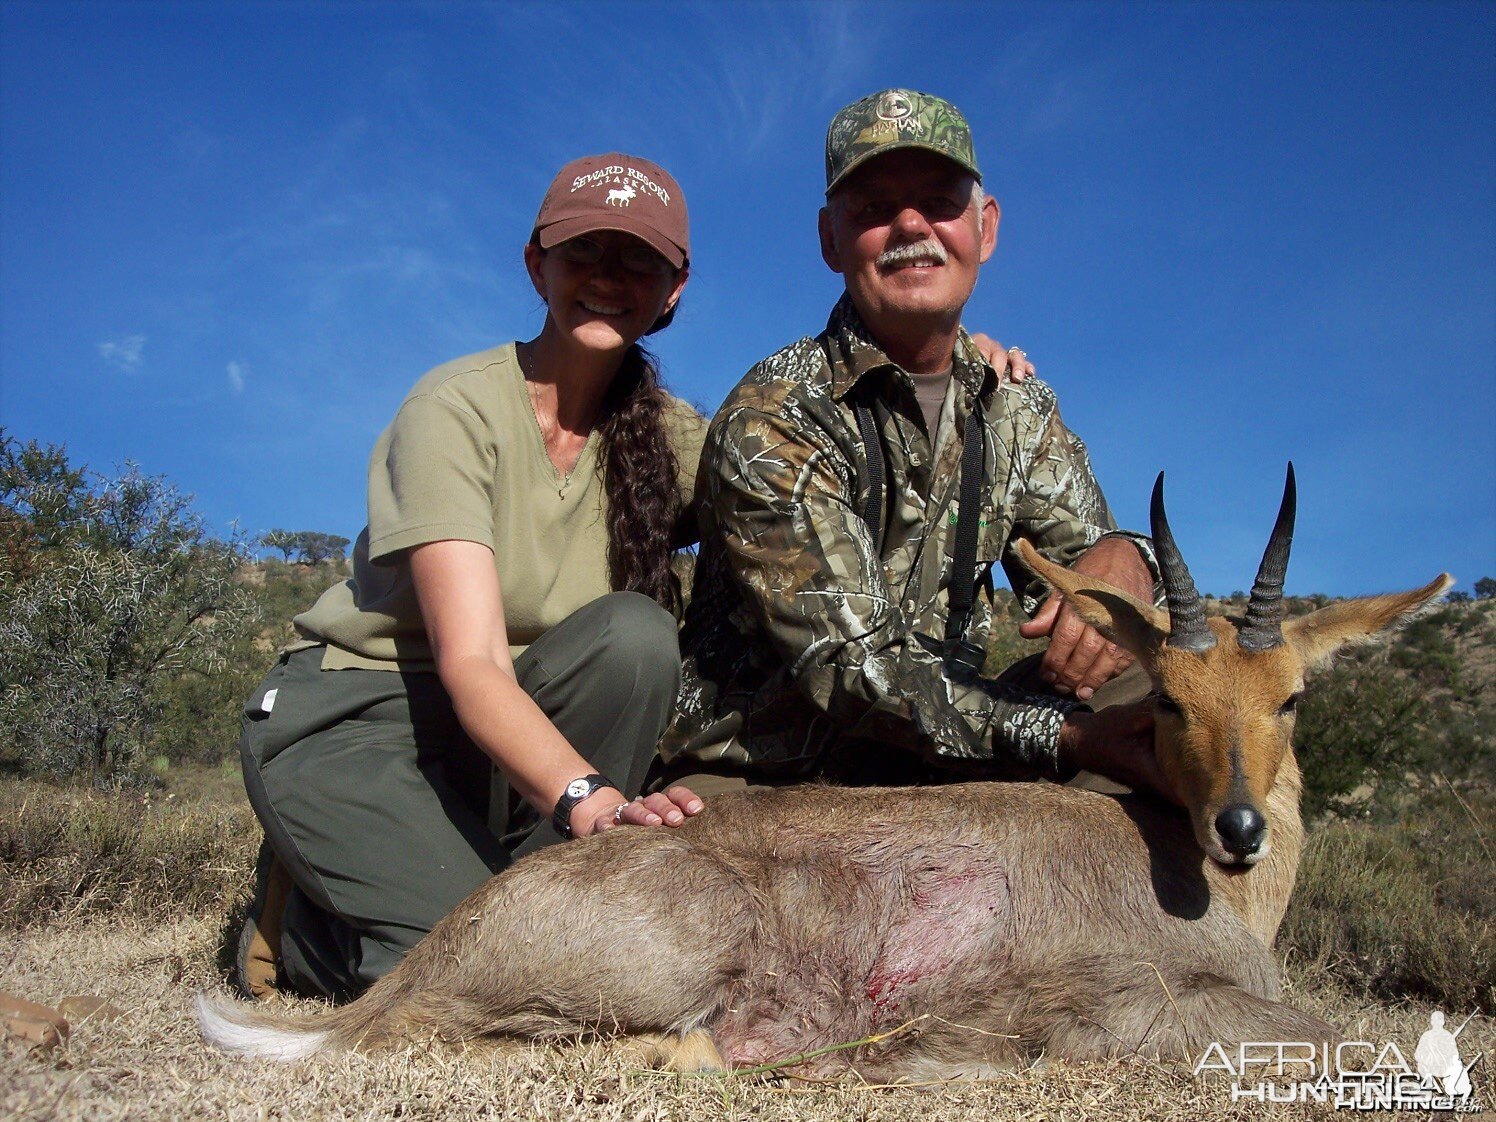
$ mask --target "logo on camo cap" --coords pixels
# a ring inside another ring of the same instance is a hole
[[[950,159],[981,181],[981,174],[976,162],[970,128],[962,114],[951,103],[932,95],[904,89],[888,89],[864,98],[840,110],[829,125],[826,144],[826,192],[828,196],[852,171],[876,155],[903,147],[929,150]]]

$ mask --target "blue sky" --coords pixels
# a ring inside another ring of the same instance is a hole
[[[1087,444],[1120,522],[1142,527],[1153,475],[1168,470],[1171,521],[1202,588],[1223,593],[1249,585],[1291,457],[1299,470],[1300,516],[1289,591],[1349,594],[1412,586],[1447,568],[1465,585],[1496,572],[1496,5],[1485,3],[842,4],[836,3],[59,3],[0,0],[0,420],[14,436],[66,444],[75,458],[103,468],[129,457],[192,492],[214,528],[359,530],[368,451],[411,383],[437,362],[539,331],[542,314],[519,258],[547,181],[570,157],[618,149],[658,160],[680,180],[693,214],[693,274],[677,324],[655,339],[671,388],[710,411],[754,360],[821,326],[840,289],[816,250],[825,125],[843,103],[896,84],[946,95],[971,119],[987,185],[1004,208],[998,248],[967,311],[967,323],[1027,349]]]

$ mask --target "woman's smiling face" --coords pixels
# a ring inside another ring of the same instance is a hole
[[[549,316],[560,332],[589,350],[619,351],[638,341],[679,298],[689,271],[675,268],[643,240],[619,231],[598,229],[544,250],[532,244],[525,247],[525,262],[535,288],[548,307]]]

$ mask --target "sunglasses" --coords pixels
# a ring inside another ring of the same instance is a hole
[[[647,245],[631,240],[618,245],[618,259],[625,270],[644,276],[657,277],[673,273],[674,267],[669,261]],[[585,266],[594,266],[600,263],[607,254],[607,248],[603,243],[584,236],[578,236],[565,241],[554,247],[552,251],[569,263]]]

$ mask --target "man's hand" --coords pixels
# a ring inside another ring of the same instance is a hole
[[[1130,666],[1134,660],[1130,654],[1084,623],[1059,593],[1052,593],[1032,620],[1018,627],[1020,635],[1028,639],[1050,636],[1050,644],[1042,661],[1041,676],[1059,693],[1074,693],[1080,700],[1089,700],[1095,690]],[[1153,596],[1153,577],[1137,548],[1124,538],[1107,538],[1096,543],[1071,567],[1074,572],[1098,578],[1151,604]]]
[[[970,336],[982,357],[994,370],[1001,380],[1018,384],[1035,375],[1035,365],[1028,360],[1027,353],[1016,347],[1003,348],[1001,343],[978,331]]]
[[[1059,752],[1061,762],[1085,769],[1141,792],[1152,793],[1175,803],[1181,802],[1159,767],[1153,749],[1154,724],[1152,702],[1145,700],[1133,704],[1112,706],[1095,713],[1077,710],[1067,716],[1061,730]]]

